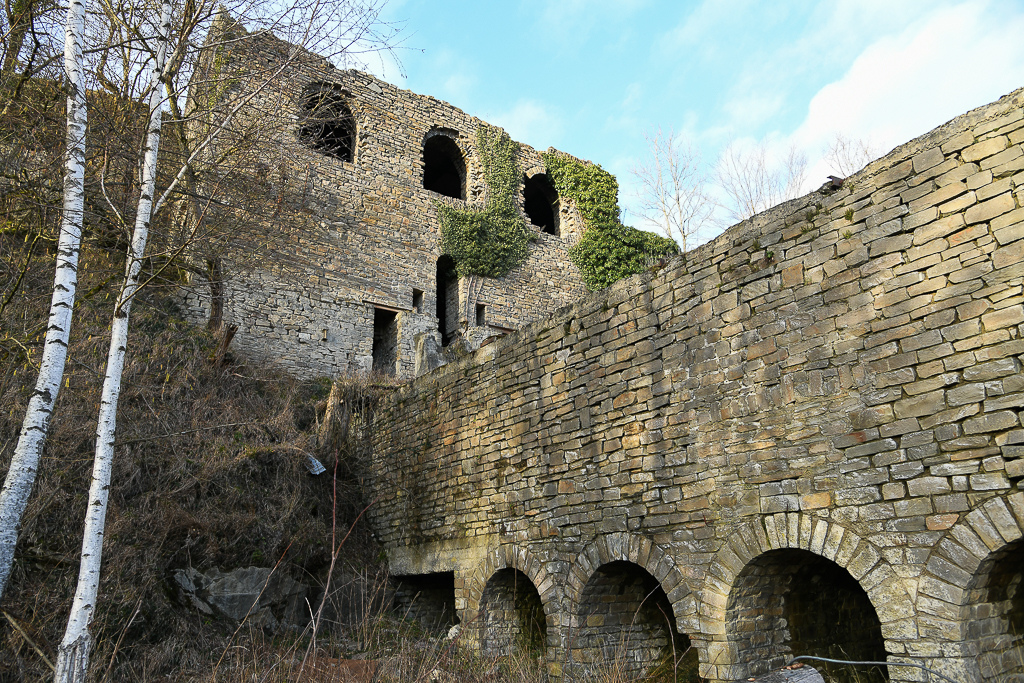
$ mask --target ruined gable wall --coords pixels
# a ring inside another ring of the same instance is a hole
[[[436,262],[440,255],[438,219],[434,201],[440,199],[461,206],[482,206],[486,190],[475,148],[475,130],[484,122],[434,98],[404,91],[362,72],[337,70],[317,55],[302,54],[275,77],[240,115],[247,123],[277,132],[267,154],[270,183],[286,184],[291,198],[300,198],[307,225],[300,227],[281,221],[267,225],[267,251],[253,256],[251,247],[226,252],[227,296],[226,323],[240,325],[233,345],[248,355],[272,359],[299,376],[333,375],[349,370],[369,370],[373,334],[373,310],[367,301],[404,310],[402,328],[410,333],[398,343],[411,354],[412,334],[435,328]],[[542,234],[531,246],[527,260],[504,278],[487,281],[476,293],[488,307],[489,322],[514,329],[576,299],[585,292],[577,269],[568,261],[567,250],[580,233],[579,216],[571,212],[564,239]],[[298,141],[304,91],[313,83],[338,84],[349,94],[344,97],[357,122],[357,144],[354,163],[345,162],[314,151]],[[429,130],[444,128],[462,151],[467,165],[467,201],[449,199],[423,189],[423,142]],[[252,41],[255,46],[234,59],[266,62],[265,75],[286,60],[291,46],[269,37]],[[193,319],[204,320],[209,307],[207,286],[198,280],[187,301]],[[521,154],[523,169],[543,164],[538,152],[524,145]],[[425,293],[420,315],[411,311],[414,288]],[[399,374],[411,375],[412,355],[403,355]],[[467,300],[462,310],[473,310],[476,302]]]
[[[833,559],[860,581],[878,612],[889,655],[909,655],[955,672],[976,671],[979,661],[998,670],[998,656],[976,659],[977,645],[957,642],[967,632],[960,601],[984,554],[1020,537],[1024,522],[1024,433],[1021,410],[1024,405],[1024,296],[1024,91],[1018,91],[903,146],[854,176],[832,195],[815,193],[760,214],[658,270],[619,282],[403,389],[376,415],[373,438],[372,522],[394,565],[409,574],[427,567],[454,570],[463,624],[474,618],[473,587],[487,581],[479,563],[496,547],[529,553],[562,588],[550,597],[557,624],[567,625],[573,590],[593,567],[584,552],[603,538],[641,537],[678,569],[682,584],[666,586],[680,627],[700,648],[703,674],[716,681],[744,678],[751,669],[724,615],[731,582],[758,547],[801,546]],[[914,674],[889,668],[896,680]]]

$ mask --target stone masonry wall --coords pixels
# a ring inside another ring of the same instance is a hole
[[[785,631],[758,640],[767,658],[752,661],[735,616],[737,577],[762,554],[812,552],[848,572],[870,600],[893,680],[922,680],[923,672],[893,665],[914,660],[962,681],[996,681],[1021,668],[1020,640],[1004,630],[1019,614],[995,621],[984,637],[967,629],[978,614],[1003,614],[1013,606],[1001,581],[1021,581],[996,560],[1021,540],[1024,523],[1024,431],[1022,427],[1024,335],[1024,91],[1013,92],[893,151],[852,177],[832,194],[815,193],[760,214],[660,269],[620,282],[405,386],[377,413],[373,429],[373,495],[383,496],[369,514],[396,572],[455,571],[455,601],[463,624],[471,623],[493,572],[513,566],[534,581],[545,607],[550,671],[559,675],[570,640],[587,627],[574,616],[585,586],[601,565],[629,561],[658,580],[673,608],[676,626],[699,650],[702,674],[714,681],[739,680],[789,656],[791,636]]]
[[[436,264],[441,252],[436,200],[463,206],[483,206],[486,191],[475,146],[475,132],[482,121],[432,97],[416,95],[357,71],[336,69],[321,57],[307,53],[291,55],[292,46],[271,37],[253,39],[246,52],[232,54],[233,63],[267,63],[260,76],[276,72],[268,88],[260,79],[234,86],[259,92],[239,117],[273,136],[267,151],[269,193],[283,189],[301,199],[306,225],[299,227],[283,221],[266,225],[265,252],[254,256],[252,244],[222,249],[226,286],[225,323],[239,325],[233,344],[248,356],[270,359],[301,377],[370,370],[374,304],[402,311],[412,310],[414,290],[423,292],[422,313],[436,319]],[[564,201],[561,236],[544,234],[534,225],[536,236],[525,262],[501,279],[485,279],[453,319],[456,328],[474,325],[464,312],[484,303],[490,325],[513,330],[579,298],[585,291],[578,269],[568,261],[567,250],[579,236],[582,224],[578,213]],[[354,162],[346,162],[314,150],[299,140],[304,96],[313,85],[326,83],[340,88],[357,124]],[[467,167],[466,201],[448,198],[423,188],[423,143],[429,135],[447,135],[460,149]],[[197,276],[184,297],[190,318],[205,322],[209,311],[209,285]],[[544,169],[540,153],[522,144],[519,156],[522,171]],[[401,347],[398,376],[411,377],[413,340]]]

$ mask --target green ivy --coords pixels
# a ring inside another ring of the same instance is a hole
[[[560,153],[542,153],[548,174],[560,196],[573,199],[584,221],[584,232],[579,242],[569,249],[569,257],[580,270],[588,288],[592,290],[602,289],[621,279],[645,270],[650,258],[679,252],[678,245],[671,239],[623,225],[619,219],[620,211],[617,201],[618,185],[615,177],[596,164],[588,163]]]
[[[519,144],[511,140],[505,130],[482,124],[476,131],[477,150],[488,191],[485,207],[481,210],[456,208],[441,201],[435,201],[441,225],[441,251],[454,259],[458,276],[477,275],[492,277],[502,277],[523,261],[527,257],[528,242],[534,237],[517,209],[517,201],[521,172],[517,160]]]

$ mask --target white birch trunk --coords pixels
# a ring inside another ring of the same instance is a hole
[[[92,638],[88,629],[93,618],[99,585],[106,510],[112,469],[117,408],[125,358],[130,312],[133,298],[138,288],[139,276],[145,252],[154,201],[158,152],[161,130],[162,78],[171,16],[171,0],[163,0],[150,94],[148,134],[144,152],[142,185],[126,268],[125,281],[115,309],[98,421],[93,475],[86,515],[78,582],[64,637],[58,651],[54,683],[85,683]]]
[[[67,13],[65,32],[65,69],[69,91],[67,103],[66,155],[62,222],[58,243],[53,291],[38,379],[29,403],[20,434],[0,496],[0,599],[2,599],[13,565],[14,553],[22,518],[35,480],[39,462],[45,443],[51,416],[63,378],[77,282],[77,272],[82,227],[84,192],[85,143],[87,117],[82,43],[87,0],[71,0]]]

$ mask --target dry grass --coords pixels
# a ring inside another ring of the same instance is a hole
[[[135,302],[119,415],[118,444],[104,551],[104,574],[93,633],[98,642],[94,661],[101,676],[110,665],[109,680],[145,681],[208,668],[228,643],[232,626],[208,619],[181,604],[168,585],[171,572],[183,568],[271,566],[281,558],[279,570],[308,585],[323,585],[329,564],[332,512],[345,530],[362,506],[362,491],[351,477],[340,477],[335,507],[330,473],[339,459],[341,474],[351,470],[343,450],[318,451],[317,429],[331,384],[326,381],[300,382],[258,365],[233,362],[219,368],[210,361],[216,345],[206,331],[181,321],[171,297],[154,289]],[[87,294],[77,306],[68,366],[34,492],[24,519],[13,575],[2,606],[51,660],[64,626],[77,575],[77,560],[92,460],[95,427],[113,293],[109,278],[121,265],[103,249],[85,249],[79,291]],[[34,378],[53,256],[37,246],[33,264],[0,321],[6,335],[0,356],[0,476],[6,471]],[[38,679],[47,672],[41,658],[7,618],[0,620],[0,681]],[[352,575],[346,566],[374,566],[380,553],[361,524],[350,538],[336,575]],[[25,260],[11,236],[1,235],[8,270]],[[305,470],[306,453],[316,453],[328,468],[328,474],[314,477]],[[371,394],[385,389],[364,385],[358,391]]]

